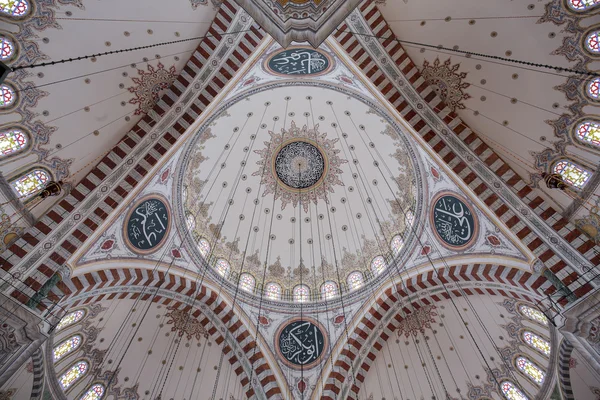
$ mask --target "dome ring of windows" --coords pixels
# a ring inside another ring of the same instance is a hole
[[[10,21],[21,21],[30,18],[35,12],[35,3],[31,0],[0,0],[0,19],[4,19]]]
[[[529,348],[541,355],[545,357],[550,357],[552,352],[552,347],[548,339],[541,334],[532,329],[527,328],[519,330],[519,336],[518,336],[524,345]]]
[[[4,159],[18,155],[28,151],[32,147],[31,133],[25,128],[18,125],[9,125],[7,126],[0,127],[0,161],[3,161]]]
[[[600,56],[600,25],[596,25],[586,31],[582,36],[582,45],[585,50],[588,54],[590,56],[595,58]]]
[[[516,354],[513,358],[513,364],[516,370],[522,374],[533,383],[538,386],[542,385],[546,376],[546,372],[537,364],[527,356],[523,354]]]
[[[600,0],[564,0],[565,4],[565,8],[571,12],[578,14],[584,13],[589,14],[593,9],[593,13],[600,11]]]
[[[45,187],[47,183],[53,180],[52,174],[46,169],[42,167],[35,167],[25,171],[9,179],[9,183],[14,193],[22,202],[26,203],[34,199],[39,192]]]
[[[592,172],[584,167],[568,159],[558,159],[553,165],[551,169],[551,173],[557,173],[562,176],[564,183],[579,191],[584,188],[590,180]]]
[[[18,105],[19,101],[19,97],[14,85],[8,81],[4,81],[0,86],[0,113],[4,113],[11,112]]]
[[[584,94],[586,98],[595,103],[600,103],[600,77],[596,77],[589,80],[584,83]]]
[[[572,132],[572,136],[575,143],[582,146],[600,151],[600,119],[586,117],[579,120],[573,125]]]
[[[0,61],[6,64],[9,64],[17,59],[19,54],[19,46],[17,40],[11,35],[9,33],[4,31],[0,31]]]

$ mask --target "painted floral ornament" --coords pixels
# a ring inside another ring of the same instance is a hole
[[[425,59],[421,73],[422,77],[427,81],[438,95],[453,112],[457,109],[465,109],[463,101],[472,97],[463,91],[471,85],[463,81],[468,74],[464,72],[458,72],[460,64],[452,65],[450,58],[442,63],[437,57],[432,65]]]

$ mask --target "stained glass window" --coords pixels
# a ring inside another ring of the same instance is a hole
[[[29,3],[25,0],[0,0],[0,12],[14,16],[22,16],[26,14],[29,9]]]
[[[19,129],[9,129],[0,133],[0,157],[8,155],[19,151],[23,149],[27,145],[28,141],[28,136],[24,132]]]
[[[501,383],[501,385],[502,391],[506,399],[511,400],[529,400],[528,397],[511,382],[509,381],[505,381]]]
[[[520,305],[518,310],[522,313],[521,314],[530,319],[545,326],[549,325],[548,324],[548,321],[545,315],[540,311],[534,308],[524,305]]]
[[[16,99],[16,95],[13,89],[9,86],[5,84],[1,84],[3,85],[0,85],[0,108],[7,107],[11,106],[15,101]]]
[[[56,362],[79,347],[82,341],[82,337],[79,335],[75,335],[53,348],[53,361]]]
[[[229,273],[230,269],[230,265],[227,261],[223,259],[218,259],[215,265],[215,268],[220,275],[226,277]]]
[[[404,244],[403,238],[399,235],[397,235],[392,238],[391,244],[390,246],[394,255],[398,254],[402,248]]]
[[[528,376],[535,382],[539,385],[541,385],[545,377],[545,373],[538,367],[527,358],[523,357],[518,357],[515,361],[518,369],[522,372]]]
[[[0,60],[4,61],[8,60],[12,58],[14,54],[14,46],[13,42],[9,39],[3,36],[0,36]]]
[[[255,284],[255,279],[252,275],[247,273],[244,273],[240,275],[239,284],[240,288],[244,290],[249,292],[253,292]]]
[[[356,271],[349,274],[347,279],[348,287],[352,290],[357,289],[363,286],[364,282],[364,278],[362,273],[358,271]]]
[[[591,31],[586,38],[586,45],[589,51],[593,52],[594,53],[600,53],[600,31],[596,30],[598,31]]]
[[[85,315],[85,311],[83,310],[77,310],[75,311],[70,313],[63,317],[59,323],[56,328],[56,331],[60,331],[62,329],[66,327],[74,324],[80,321]]]
[[[334,297],[338,294],[338,291],[336,283],[332,281],[328,281],[324,283],[323,283],[321,287],[321,293],[323,298],[326,299],[330,299]]]
[[[25,175],[17,179],[11,183],[13,188],[19,197],[27,197],[35,193],[44,188],[45,184],[50,180],[49,174],[43,170],[38,169],[32,171]]]
[[[596,146],[600,146],[600,124],[595,121],[587,120],[577,125],[575,133],[576,138],[582,142]]]
[[[385,260],[383,256],[377,256],[372,260],[371,265],[371,270],[376,277],[378,275],[385,270],[386,266]]]
[[[86,361],[79,361],[68,369],[59,379],[59,383],[64,392],[66,390],[76,381],[86,374],[89,366]]]
[[[198,247],[201,255],[205,258],[210,254],[210,249],[211,247],[209,243],[206,239],[200,239],[200,241],[198,243]]]
[[[566,160],[561,160],[554,165],[553,171],[561,175],[564,181],[568,184],[579,189],[584,187],[589,180],[591,176],[591,172],[590,172],[571,162]]]
[[[525,331],[522,336],[523,340],[530,346],[548,356],[550,355],[551,347],[549,342],[537,335],[529,331]]]
[[[305,285],[297,285],[293,290],[293,297],[294,301],[299,302],[303,302],[308,301],[309,295],[309,288]]]
[[[587,88],[587,93],[591,98],[595,100],[599,100],[600,98],[600,77],[597,77],[589,82]]]
[[[101,384],[95,384],[79,399],[82,400],[99,400],[103,397],[105,390],[104,386]]]
[[[600,0],[569,0],[568,3],[571,8],[577,11],[581,11],[592,8],[593,7],[600,4]]]
[[[281,297],[281,286],[275,283],[269,283],[266,285],[265,292],[267,298],[274,300],[279,300]]]

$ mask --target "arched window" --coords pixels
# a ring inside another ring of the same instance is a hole
[[[321,285],[321,292],[322,298],[326,299],[330,299],[338,295],[338,289],[336,283],[332,281],[327,281]]]
[[[563,179],[567,184],[579,189],[583,188],[587,183],[592,175],[591,172],[584,169],[576,164],[567,160],[561,160],[556,163],[552,171],[561,175]]]
[[[594,100],[600,100],[600,77],[597,77],[590,81],[587,86],[587,92],[588,96]]]
[[[0,12],[13,16],[19,17],[24,16],[28,12],[30,8],[29,4],[27,0],[0,0]]]
[[[548,324],[548,321],[545,315],[540,311],[534,308],[524,305],[520,305],[519,308],[520,313],[527,318],[531,319],[532,320],[545,326],[549,325]]]
[[[304,302],[308,301],[309,297],[309,290],[308,286],[304,285],[297,285],[293,290],[293,298],[295,302]]]
[[[545,373],[537,366],[527,358],[520,356],[515,361],[517,368],[526,375],[539,385],[541,385],[545,377]]]
[[[77,310],[70,313],[63,317],[57,326],[56,329],[57,332],[63,329],[80,321],[85,315],[85,311],[83,310]]]
[[[82,400],[99,400],[103,397],[105,390],[105,389],[104,385],[100,384],[95,384],[79,399]]]
[[[376,276],[378,275],[385,270],[386,266],[385,260],[383,256],[377,256],[372,260],[371,265],[371,269],[372,273]]]
[[[190,212],[186,217],[186,222],[188,229],[192,230],[194,229],[196,224],[194,214],[193,216]]]
[[[358,271],[354,271],[348,275],[347,280],[348,287],[352,290],[357,289],[363,286],[364,282],[364,278],[362,273]]]
[[[201,255],[205,258],[210,254],[210,250],[211,248],[210,244],[206,239],[202,238],[198,243],[198,248],[200,252]]]
[[[253,292],[255,285],[255,278],[250,274],[248,273],[244,273],[240,275],[239,284],[240,288],[248,292]]]
[[[509,381],[505,381],[501,383],[501,387],[504,397],[509,400],[529,400],[528,397],[511,382]]]
[[[8,61],[12,59],[15,53],[15,47],[13,42],[9,38],[0,35],[0,60],[4,61],[4,62]]]
[[[393,237],[393,238],[390,245],[392,251],[394,255],[398,254],[402,248],[404,244],[404,242],[402,236],[398,235],[397,235]]]
[[[281,286],[275,283],[267,283],[265,290],[266,297],[272,300],[279,300],[281,297]]]
[[[40,169],[36,169],[17,179],[11,182],[11,185],[19,197],[27,197],[32,195],[44,188],[46,184],[50,179],[49,174],[45,171]]]
[[[586,38],[585,42],[587,49],[591,52],[596,54],[600,53],[600,31],[596,30],[589,33]]]
[[[3,108],[7,108],[13,104],[16,100],[16,95],[14,89],[10,86],[6,84],[2,84],[1,86],[0,84],[0,109]]]
[[[83,338],[79,335],[75,335],[70,338],[64,341],[58,345],[54,347],[53,352],[53,361],[56,362],[65,356],[77,349],[81,344]]]
[[[600,4],[600,0],[568,0],[568,4],[571,9],[578,11],[583,11],[591,8],[595,6]]]
[[[6,156],[20,151],[24,149],[27,145],[29,141],[27,134],[19,129],[13,128],[0,132],[0,157]]]
[[[230,265],[226,260],[222,259],[218,259],[215,265],[215,268],[220,275],[224,277],[226,277],[229,273],[230,269]]]
[[[61,387],[65,392],[70,386],[88,372],[89,364],[85,361],[79,361],[70,367],[64,374],[60,376],[59,381]]]
[[[526,331],[522,333],[522,338],[525,343],[547,356],[550,356],[551,348],[550,343],[544,339],[537,335],[529,331]]]
[[[589,144],[600,147],[600,125],[597,121],[587,120],[577,125],[575,132],[575,137],[580,141],[586,144]]]

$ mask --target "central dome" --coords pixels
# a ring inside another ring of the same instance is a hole
[[[318,184],[325,173],[326,162],[324,156],[317,146],[307,141],[301,140],[294,140],[289,143],[283,145],[276,155],[274,162],[274,171],[280,182],[292,189],[305,189],[310,188]]]
[[[291,87],[287,85],[270,85],[247,96],[234,97],[207,120],[184,150],[179,162],[176,188],[179,229],[198,266],[208,266],[210,274],[229,288],[274,300],[299,301],[319,301],[350,292],[366,293],[367,282],[385,275],[383,271],[396,271],[395,260],[401,259],[415,243],[411,221],[420,216],[421,178],[418,159],[411,143],[394,120],[378,109],[379,105],[357,94],[329,85],[306,84]]]

